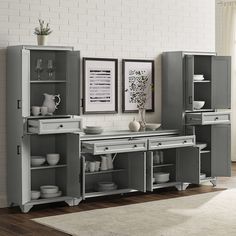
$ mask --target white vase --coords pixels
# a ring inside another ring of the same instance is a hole
[[[44,46],[42,45],[47,45],[47,35],[37,35],[37,39],[38,45]]]

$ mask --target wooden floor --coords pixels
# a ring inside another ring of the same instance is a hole
[[[113,196],[104,198],[90,199],[86,201],[80,203],[79,206],[73,207],[67,207],[64,203],[60,203],[48,205],[37,206],[31,209],[29,213],[25,214],[21,213],[18,207],[12,208],[6,208],[0,209],[0,236],[24,235],[29,236],[55,236],[68,235],[39,224],[32,221],[29,219],[35,218],[70,213],[89,210],[111,207],[126,205],[137,203],[167,199],[204,193],[208,192],[219,191],[224,190],[221,188],[214,188],[211,186],[189,186],[186,191],[178,191],[174,188],[159,189],[153,193],[138,193],[126,194],[122,196]],[[236,163],[233,163],[232,168],[232,178],[230,178],[230,182],[235,181],[235,187],[236,185]],[[229,181],[229,178],[225,178],[220,181],[225,181],[227,188],[227,181]]]

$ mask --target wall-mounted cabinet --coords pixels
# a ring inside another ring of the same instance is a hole
[[[12,46],[7,48],[7,121],[8,175],[8,201],[9,205],[19,205],[24,213],[29,211],[32,206],[39,204],[60,201],[65,201],[70,205],[78,204],[81,198],[80,173],[80,163],[79,135],[71,133],[81,130],[80,107],[79,65],[80,59],[79,52],[75,51],[70,47],[48,47],[26,46]],[[32,106],[42,107],[45,93],[52,95],[60,95],[61,102],[53,114],[32,114]],[[36,200],[31,200],[31,190],[40,190],[41,185],[57,185],[62,193],[56,197],[41,197]],[[55,153],[60,155],[60,161],[55,165],[44,164],[39,166],[31,166],[31,156],[45,156],[50,153]]]

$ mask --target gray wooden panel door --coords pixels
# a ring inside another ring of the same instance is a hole
[[[211,158],[212,176],[231,176],[231,142],[230,129],[230,125],[214,125],[213,127],[212,125],[211,140],[211,151],[212,155]]]
[[[135,153],[130,153],[128,154],[129,162],[129,170],[128,168],[129,174],[129,188],[137,190],[144,192],[146,192],[146,153],[142,152],[133,152]]]
[[[67,114],[74,115],[79,115],[80,113],[80,52],[78,51],[68,51],[66,57],[66,64],[67,62],[66,68],[67,82],[68,80],[67,87],[67,105],[66,103],[67,110]]]
[[[80,159],[80,154],[79,135],[75,134],[67,134],[67,195],[69,196],[78,198],[81,197],[81,181],[80,176],[81,172]]]
[[[184,63],[185,81],[185,109],[188,110],[193,110],[194,91],[193,74],[194,76],[194,56],[190,55],[186,55],[184,58]]]
[[[231,107],[231,58],[226,56],[213,56],[212,59],[212,108],[215,109],[226,109]]]
[[[189,183],[198,184],[200,183],[200,152],[199,148],[195,147],[187,147],[185,148],[178,148],[177,151],[176,170],[176,180],[181,182],[185,182]]]
[[[153,174],[153,152],[147,152],[146,169],[146,185],[147,191],[153,191],[153,180],[152,182]]]

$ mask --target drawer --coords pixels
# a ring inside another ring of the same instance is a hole
[[[191,146],[195,145],[195,135],[191,135],[189,136],[185,136],[167,137],[169,136],[164,137],[150,138],[148,141],[148,150],[152,150],[165,149],[175,148],[182,147]]]
[[[81,131],[82,124],[82,119],[80,118],[67,118],[65,119],[36,119],[28,120],[28,132],[32,133],[43,134],[48,134],[65,133],[69,133]]]
[[[104,154],[111,153],[120,153],[129,152],[146,151],[147,149],[147,143],[146,139],[131,140],[127,139],[119,140],[115,139],[117,140],[101,141],[88,141],[82,142],[82,152],[85,152],[90,153],[94,155]]]
[[[230,124],[231,117],[230,116],[230,112],[204,112],[202,113],[190,113],[186,114],[186,123],[189,125],[203,125],[226,124]]]

